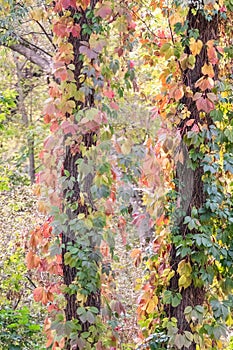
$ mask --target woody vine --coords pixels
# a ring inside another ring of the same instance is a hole
[[[41,197],[39,208],[51,216],[44,225],[35,229],[31,235],[31,249],[27,256],[28,267],[61,276],[34,290],[34,299],[48,305],[49,316],[46,320],[47,347],[73,349],[100,349],[117,348],[117,339],[110,324],[100,318],[104,300],[108,304],[110,296],[108,282],[111,275],[111,253],[114,248],[114,237],[111,226],[117,201],[118,176],[115,168],[130,169],[117,162],[123,151],[113,136],[116,132],[108,120],[120,109],[116,99],[123,96],[127,87],[137,89],[134,64],[128,58],[136,36],[142,51],[147,50],[142,62],[157,67],[162,59],[165,67],[161,75],[161,93],[153,97],[149,104],[157,104],[157,117],[162,119],[158,136],[143,135],[144,158],[139,172],[133,178],[142,192],[142,203],[150,217],[149,224],[153,234],[146,250],[136,249],[132,253],[137,265],[142,259],[148,272],[143,285],[138,308],[138,320],[143,330],[141,347],[155,349],[219,349],[224,347],[228,327],[231,323],[232,291],[232,137],[231,76],[225,65],[232,60],[228,38],[232,7],[231,3],[206,2],[198,1],[189,5],[177,2],[170,4],[152,1],[149,7],[152,12],[159,8],[167,25],[166,32],[155,36],[149,31],[137,34],[134,20],[145,26],[143,15],[145,8],[136,3],[116,3],[92,1],[59,0],[51,2],[55,53],[53,67],[54,78],[49,85],[50,98],[45,105],[44,120],[50,125],[51,135],[44,141],[44,149],[40,155],[44,167],[37,190]],[[107,39],[113,31],[120,43],[112,53],[107,45]],[[119,231],[124,232],[126,222],[123,214],[118,223]],[[159,200],[155,199],[155,191],[163,192]],[[112,157],[112,142],[118,156]],[[119,56],[113,59],[114,52]]]

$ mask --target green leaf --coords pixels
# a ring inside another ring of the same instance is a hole
[[[177,307],[181,302],[182,298],[182,295],[180,293],[176,293],[174,297],[172,297],[172,303],[171,303],[173,307]]]
[[[86,311],[84,307],[79,307],[77,310],[77,314],[80,315],[84,315],[82,314],[86,313]]]
[[[185,316],[186,315],[191,313],[192,309],[192,307],[191,306],[187,306],[184,311]]]

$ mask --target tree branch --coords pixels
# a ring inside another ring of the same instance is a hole
[[[38,50],[34,49],[31,48],[21,42],[13,44],[7,45],[7,47],[8,47],[14,51],[22,55],[30,61],[40,67],[43,71],[47,73],[51,73],[52,63],[52,59],[48,54],[47,57],[44,57],[38,53]]]

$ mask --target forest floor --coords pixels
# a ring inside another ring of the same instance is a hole
[[[0,192],[0,233],[1,237],[0,244],[0,278],[4,280],[4,265],[7,260],[10,261],[11,256],[17,247],[22,247],[26,254],[27,246],[27,241],[31,230],[40,223],[42,223],[44,217],[37,211],[37,199],[33,194],[30,186],[15,186],[9,191],[4,191]],[[123,305],[125,311],[119,319],[119,324],[117,328],[119,336],[119,349],[135,349],[135,345],[138,340],[138,329],[136,316],[137,300],[139,295],[135,288],[138,280],[142,273],[140,269],[136,269],[130,256],[130,252],[129,245],[124,246],[120,236],[116,240],[116,254],[118,258],[113,267],[116,278],[116,297]],[[30,283],[24,288],[31,289],[25,293],[25,298],[32,300],[32,293],[33,289]],[[132,233],[132,237],[128,236],[131,248],[134,246],[134,237],[135,233]],[[19,305],[22,306],[24,302],[28,304],[28,300],[22,298]],[[14,266],[11,267],[14,271]]]

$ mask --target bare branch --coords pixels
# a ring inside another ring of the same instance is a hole
[[[38,50],[28,47],[21,42],[21,43],[10,44],[8,47],[14,51],[22,55],[30,61],[35,64],[39,66],[43,71],[47,73],[51,73],[52,64],[52,60],[50,56],[48,55],[45,57],[39,54],[38,51]]]

